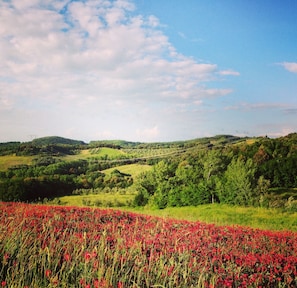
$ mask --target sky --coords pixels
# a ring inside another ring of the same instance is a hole
[[[25,142],[45,136],[58,136],[85,141],[115,139],[145,142],[159,142],[183,140],[226,134],[251,137],[256,136],[280,137],[297,131],[297,0],[184,0],[80,0],[76,1],[62,0],[0,0],[0,142],[17,141]]]

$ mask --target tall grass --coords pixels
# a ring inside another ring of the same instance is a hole
[[[118,211],[68,207],[56,207],[0,202],[0,260],[0,286],[5,287],[85,287],[116,288],[131,287],[135,288],[168,287],[275,287],[297,287],[297,258],[296,233],[275,233],[245,228],[221,227],[195,222],[163,219]]]
[[[221,204],[208,204],[204,205],[187,207],[171,207],[161,210],[146,208],[137,208],[133,209],[129,208],[127,209],[136,212],[168,218],[180,219],[194,221],[201,221],[207,223],[213,223],[217,225],[234,225],[247,226],[258,229],[280,231],[286,230],[291,231],[297,231],[297,213],[284,212],[280,209],[273,209],[249,207],[232,206]]]

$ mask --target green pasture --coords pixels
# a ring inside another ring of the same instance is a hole
[[[150,215],[168,218],[180,219],[192,221],[199,221],[209,223],[213,223],[217,225],[230,225],[249,226],[249,227],[267,230],[284,230],[297,231],[297,213],[284,212],[278,209],[272,209],[249,207],[232,206],[220,204],[208,204],[195,207],[172,207],[161,210],[150,209],[146,208],[136,208],[132,211]]]
[[[130,174],[133,178],[137,177],[138,175],[144,172],[148,171],[153,167],[149,165],[137,164],[126,164],[128,165],[123,165],[107,169],[102,171],[104,173],[107,175],[111,174],[115,169],[121,172],[126,174]]]
[[[284,231],[284,230],[297,232],[297,213],[285,212],[279,209],[272,209],[249,207],[231,206],[223,204],[208,204],[199,206],[183,207],[171,207],[160,210],[147,207],[132,207],[131,204],[136,193],[130,193],[128,188],[126,195],[123,190],[117,193],[102,193],[94,195],[80,195],[66,196],[58,198],[61,205],[77,206],[104,207],[110,207],[127,211],[166,218],[169,218],[192,221],[199,221],[207,223],[212,223],[216,225],[223,226],[227,225],[230,226],[245,226],[263,230]]]
[[[17,156],[14,154],[12,155],[10,155],[0,156],[0,171],[4,171],[11,167],[21,165],[28,165],[32,164],[32,160],[34,159],[34,156]]]
[[[99,159],[101,159],[105,157],[109,159],[115,159],[120,158],[128,154],[120,150],[107,147],[102,147],[100,148],[86,149],[79,151],[79,153],[72,155],[63,156],[61,159],[66,161],[85,160],[92,158]]]

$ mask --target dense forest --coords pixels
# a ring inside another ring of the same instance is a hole
[[[120,140],[112,141],[93,141],[88,144],[81,141],[72,140],[59,137],[45,137],[25,143],[17,142],[0,143],[0,156],[13,155],[32,158],[31,164],[13,165],[0,172],[0,200],[5,201],[39,201],[45,198],[49,199],[60,196],[73,194],[83,190],[97,191],[101,190],[124,189],[134,184],[138,188],[133,204],[139,206],[150,205],[160,208],[176,206],[198,205],[208,203],[224,203],[238,205],[272,207],[286,204],[296,205],[297,197],[293,194],[277,197],[274,188],[288,189],[297,187],[297,134],[293,133],[283,137],[272,139],[267,137],[249,138],[242,138],[229,135],[220,135],[213,137],[182,141],[162,143],[149,143],[129,142]],[[150,164],[153,168],[134,179],[132,175],[123,173],[116,169],[118,165],[136,163]],[[119,151],[113,156],[108,154],[98,157],[80,158],[82,151],[89,151],[93,153],[107,147],[113,151]],[[114,166],[114,171],[108,177],[101,171]],[[70,155],[78,156],[70,160],[66,157]]]

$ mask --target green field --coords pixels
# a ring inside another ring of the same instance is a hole
[[[284,230],[297,231],[297,213],[293,213],[283,212],[277,209],[271,209],[248,207],[231,206],[220,204],[208,204],[195,207],[172,207],[161,210],[157,210],[144,208],[128,209],[132,211],[155,216],[193,221],[199,221],[209,223],[213,223],[217,225],[232,225],[249,226],[249,227],[267,230]]]
[[[133,200],[136,193],[135,182],[130,187],[123,189],[119,189],[113,190],[108,193],[101,192],[97,194],[79,195],[75,195],[60,197],[52,202],[57,202],[57,201],[63,205],[78,206],[86,206],[109,207],[116,207],[129,206]],[[128,165],[124,165],[111,168],[102,171],[108,176],[116,169],[123,173],[132,175],[134,180],[140,173],[150,170],[152,167],[148,165],[134,164],[130,164]]]
[[[92,158],[99,159],[106,157],[109,159],[115,159],[120,158],[127,155],[126,153],[121,150],[111,148],[107,147],[103,147],[101,148],[97,148],[80,150],[78,154],[72,155],[63,156],[61,159],[67,161],[72,161],[84,159],[88,159]]]
[[[28,165],[32,164],[32,160],[34,159],[34,156],[22,156],[10,155],[6,155],[4,156],[0,156],[0,171],[5,171],[10,167],[21,165]]]
[[[108,175],[109,174],[116,169],[123,173],[128,174],[129,174],[134,178],[138,176],[140,174],[144,172],[148,171],[153,167],[149,165],[135,164],[129,164],[127,165],[123,165],[107,169],[102,171],[104,173]]]
[[[172,207],[159,210],[147,207],[135,207],[129,206],[133,200],[135,194],[131,193],[123,194],[119,193],[104,193],[93,195],[78,195],[59,197],[60,205],[75,206],[108,207],[114,207],[114,209],[119,209],[127,211],[166,218],[171,218],[192,221],[199,221],[207,223],[212,223],[219,226],[232,225],[246,226],[259,229],[266,230],[280,231],[284,230],[293,231],[297,231],[297,213],[284,212],[279,209],[272,209],[249,207],[231,206],[223,204],[210,204],[193,207]]]

